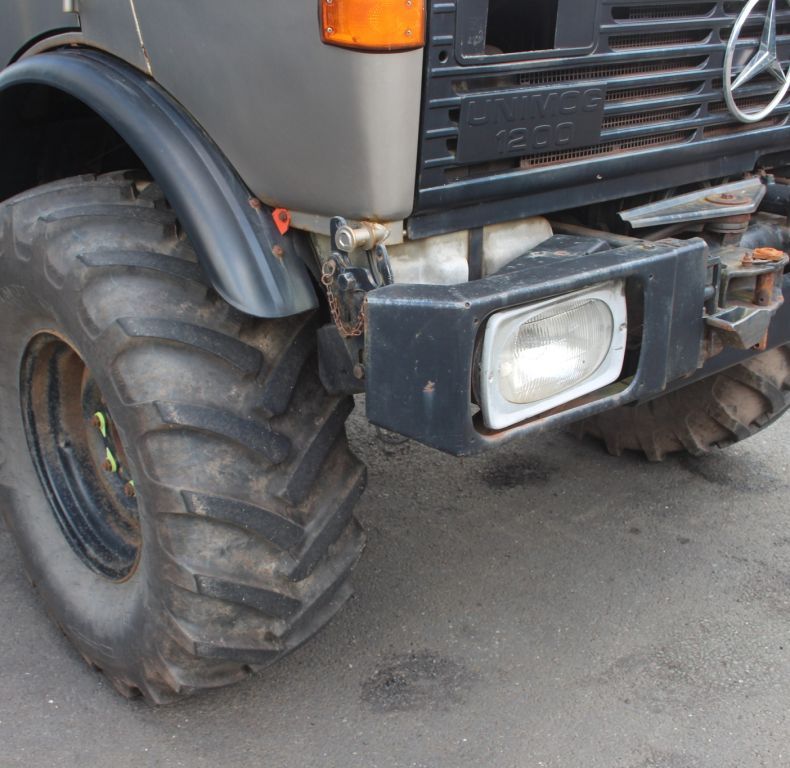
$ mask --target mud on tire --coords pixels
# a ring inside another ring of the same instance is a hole
[[[208,287],[193,252],[156,186],[123,173],[58,181],[14,198],[0,206],[0,445],[6,458],[0,469],[0,502],[30,578],[54,619],[89,663],[103,670],[118,690],[127,695],[142,693],[156,703],[235,681],[297,647],[328,621],[350,594],[348,577],[361,552],[364,539],[351,511],[365,484],[365,469],[347,447],[344,422],[353,405],[349,398],[328,396],[318,380],[313,314],[280,320],[255,320],[232,309]],[[29,451],[22,408],[24,382],[20,370],[32,340],[44,332],[69,343],[89,369],[105,399],[107,412],[122,442],[136,493],[141,545],[136,565],[124,579],[111,580],[87,566],[64,535]]]
[[[642,452],[652,461],[662,461],[667,454],[681,452],[701,456],[717,448],[723,448],[745,439],[767,427],[782,415],[790,405],[790,347],[786,346],[765,352],[741,364],[640,405],[621,407],[578,423],[574,429],[580,436],[589,435],[603,441],[611,454],[619,456],[626,450]]]

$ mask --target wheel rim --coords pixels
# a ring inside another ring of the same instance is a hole
[[[142,543],[136,492],[123,445],[98,384],[76,350],[64,339],[51,333],[41,333],[30,342],[23,359],[21,382],[22,409],[30,452],[53,514],[67,542],[86,566],[107,579],[119,582],[130,578],[137,566]]]

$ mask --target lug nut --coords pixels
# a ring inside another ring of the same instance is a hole
[[[104,470],[112,473],[116,473],[118,469],[118,463],[109,448],[106,447],[105,460],[101,466]]]

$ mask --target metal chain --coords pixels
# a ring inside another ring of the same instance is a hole
[[[325,288],[332,318],[341,335],[346,338],[361,337],[365,332],[367,299],[365,299],[356,321],[353,326],[346,323],[342,317],[340,304],[334,289],[335,281],[336,265],[334,261],[328,261],[323,264],[321,281]]]

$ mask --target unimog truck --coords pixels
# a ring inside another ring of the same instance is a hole
[[[359,393],[370,423],[420,443],[463,457],[565,424],[602,441],[611,452],[638,451],[655,461],[677,451],[700,455],[744,439],[769,425],[788,408],[790,309],[784,302],[790,245],[790,2],[784,0],[21,0],[0,1],[0,505],[31,581],[57,625],[121,693],[161,702],[241,679],[299,646],[331,618],[350,595],[349,578],[365,541],[352,511],[366,484],[365,467],[348,447],[344,424]]]

